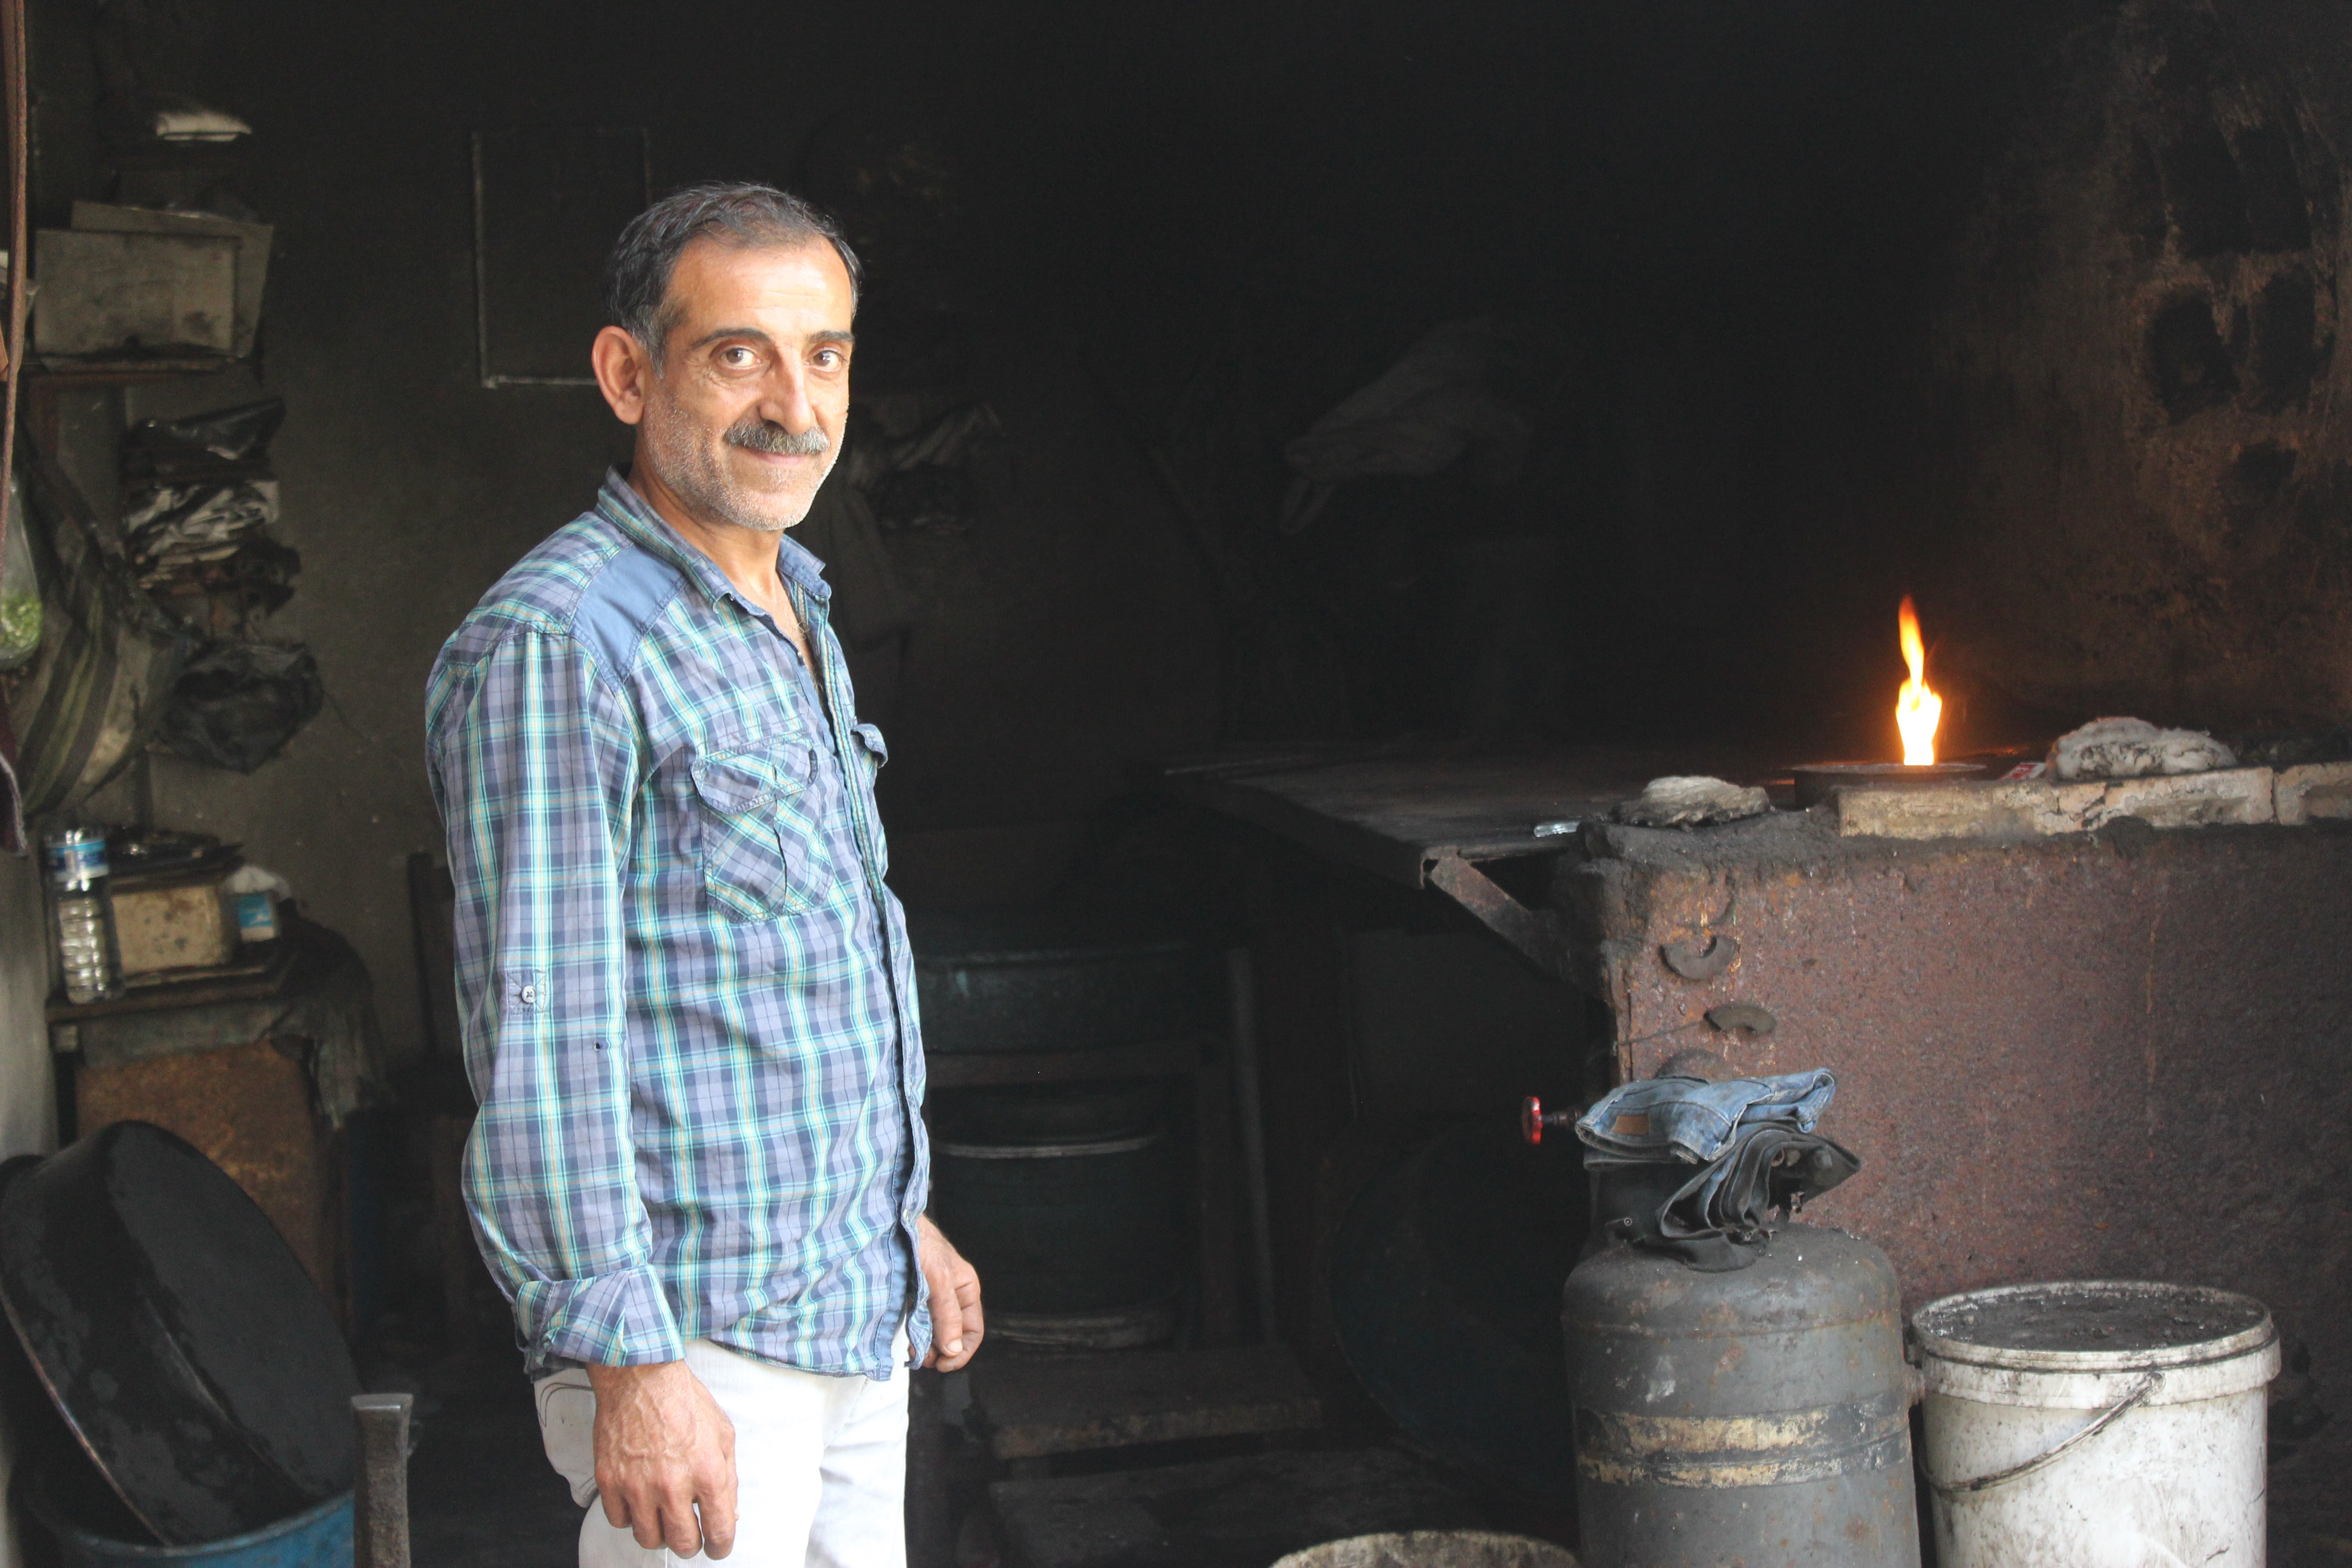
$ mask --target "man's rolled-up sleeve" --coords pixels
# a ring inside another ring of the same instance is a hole
[[[680,1360],[684,1340],[653,1262],[651,1232],[637,1187],[632,1136],[622,891],[642,762],[631,704],[573,638],[550,630],[510,634],[445,686],[430,719],[435,787],[443,810],[457,898],[457,986],[469,1073],[480,1105],[463,1173],[465,1194],[481,1250],[513,1304],[524,1348],[535,1364],[552,1357],[590,1363],[630,1364]]]

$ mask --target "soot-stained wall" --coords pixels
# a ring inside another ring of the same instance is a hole
[[[2347,244],[2340,143],[2352,57],[2343,21],[2310,6],[2213,7],[2174,0],[2137,0],[2079,25],[2034,65],[2012,139],[1989,176],[1959,245],[1960,267],[1936,336],[1941,474],[1927,516],[1955,627],[1955,668],[2056,711],[2115,710],[2225,730],[2341,723],[2352,695],[2352,440],[2336,416],[2352,386],[2352,357],[2340,349]]]
[[[268,312],[265,384],[289,404],[272,454],[283,485],[283,535],[305,558],[298,594],[270,632],[305,639],[317,653],[331,705],[278,759],[247,778],[158,759],[153,800],[160,822],[217,832],[291,879],[310,910],[352,938],[369,961],[394,1041],[416,1038],[404,858],[440,841],[421,757],[422,692],[431,660],[447,633],[509,563],[583,507],[624,440],[592,388],[484,389],[477,384],[467,133],[479,126],[642,124],[650,130],[656,187],[709,175],[789,179],[809,127],[847,105],[924,97],[929,75],[952,69],[977,29],[948,7],[848,12],[753,5],[331,7],[268,4],[197,9],[201,47],[168,84],[242,114],[257,130],[236,186],[278,229]],[[1011,489],[964,531],[910,533],[892,544],[914,616],[890,712],[889,816],[902,831],[1077,816],[1122,786],[1129,754],[1203,745],[1213,734],[1216,664],[1194,562],[1146,466],[1091,388],[1049,246],[1023,249],[1022,157],[982,139],[960,146],[973,172],[969,249],[956,258],[971,309],[972,378],[1003,423],[1016,471]],[[44,12],[46,200],[91,195],[85,108],[91,90],[75,6]],[[250,395],[225,384],[131,395],[131,416]]]
[[[2081,203],[2036,250],[1987,216],[2090,176],[2101,147],[2043,129],[2119,2],[1485,3],[1433,13],[1391,0],[1144,6],[541,3],[362,8],[184,0],[166,85],[244,114],[257,129],[238,184],[278,228],[264,379],[290,406],[274,451],[302,584],[275,628],[315,647],[334,705],[251,779],[158,763],[157,816],[240,839],[366,953],[397,1040],[415,1037],[403,858],[437,841],[419,743],[422,682],[439,642],[500,570],[583,504],[620,437],[592,390],[478,386],[467,134],[482,127],[645,125],[657,187],[710,174],[797,179],[821,124],[915,128],[949,173],[955,222],[877,254],[860,398],[898,391],[886,302],[952,306],[963,377],[1005,427],[1005,460],[961,525],[884,531],[895,634],[860,656],[894,751],[884,801],[898,835],[1077,820],[1125,787],[1128,759],[1227,739],[1774,734],[1796,750],[1885,752],[1896,599],[1916,593],[1947,676],[1955,740],[2010,740],[2115,703],[2206,723],[2338,712],[2336,677],[2315,678],[2352,604],[2333,575],[2341,531],[2320,455],[2333,369],[2295,408],[2146,408],[2143,323],[2086,337],[2056,299],[2117,294],[2088,258],[2131,256],[2126,223]],[[1283,447],[1422,343],[1465,374],[1444,415],[1480,433],[1458,461],[1303,487]],[[2228,0],[2210,15],[2228,43],[2222,96],[2302,104],[2297,158],[2318,160],[2352,103],[2346,23],[2315,0]],[[2216,566],[2143,500],[2153,451],[2192,436],[2221,490],[2266,480],[2295,447],[2293,503],[2256,520],[2270,567]],[[84,8],[36,5],[43,215],[96,189]],[[1971,336],[2063,362],[2054,417],[1970,391]],[[2163,239],[2159,315],[2183,279],[2251,310],[2287,263],[2200,255]],[[2318,224],[2306,254],[2315,366],[2326,331]],[[2195,632],[2150,636],[2120,603],[2134,594]],[[2221,311],[2214,333],[2226,355],[2267,353]],[[130,411],[176,411],[210,392],[137,393]],[[2063,538],[2075,587],[2053,586],[2051,540]],[[2226,644],[2244,674],[2198,679]],[[2248,695],[2292,689],[2273,716]]]

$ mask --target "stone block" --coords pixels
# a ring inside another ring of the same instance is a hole
[[[2283,825],[2296,826],[2317,821],[2352,820],[2352,761],[2299,765],[2278,772],[2274,793],[2276,820]]]
[[[2083,826],[2093,830],[2122,816],[2137,817],[2158,828],[2263,824],[2274,821],[2273,773],[2269,768],[2254,767],[2107,782],[2098,802],[2084,814]]]
[[[2104,787],[2097,784],[2061,784],[2042,780],[1996,783],[1961,783],[1912,789],[1845,788],[1838,792],[1839,833],[1845,837],[1867,836],[1915,840],[1958,838],[2021,838],[2082,830],[2082,816],[2099,799]]]
[[[2058,783],[2043,779],[1998,783],[1965,783],[1907,790],[1852,788],[1838,791],[1839,830],[1843,837],[1866,836],[1906,839],[2012,839],[2089,831],[2127,816],[2160,828],[2267,823],[2273,820],[2273,773],[2263,767],[2127,780]],[[2342,815],[2352,819],[2352,771],[2344,780]]]

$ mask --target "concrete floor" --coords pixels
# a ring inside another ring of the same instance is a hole
[[[443,1362],[411,1374],[422,1413],[410,1471],[414,1562],[435,1568],[573,1568],[581,1512],[543,1458],[529,1385],[514,1363],[467,1358]],[[2351,1433],[2329,1430],[2272,1472],[2271,1568],[2333,1568],[2352,1564],[2352,1520],[2347,1520],[2341,1481]]]
[[[436,1568],[573,1568],[581,1512],[544,1458],[529,1384],[516,1363],[493,1366],[477,1362],[443,1364],[417,1380],[422,1409],[410,1477],[412,1560]]]

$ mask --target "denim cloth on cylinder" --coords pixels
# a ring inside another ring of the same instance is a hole
[[[1723,1154],[1741,1127],[1771,1124],[1810,1132],[1834,1094],[1835,1079],[1827,1068],[1760,1079],[1737,1079],[1716,1082],[1684,1077],[1655,1078],[1622,1085],[1597,1102],[1576,1122],[1577,1136],[1592,1150],[1622,1159],[1706,1163]]]
[[[902,1326],[919,1362],[929,1344],[913,1234],[929,1190],[921,1052],[910,952],[872,792],[885,753],[879,732],[859,721],[819,562],[782,539],[776,566],[804,628],[812,661],[614,472],[589,511],[541,542],[488,593],[441,650],[427,693],[427,752],[454,879],[457,992],[468,1073],[480,1105],[462,1177],[478,1242],[514,1310],[530,1367],[673,1362],[698,1337],[803,1372],[888,1377]]]

